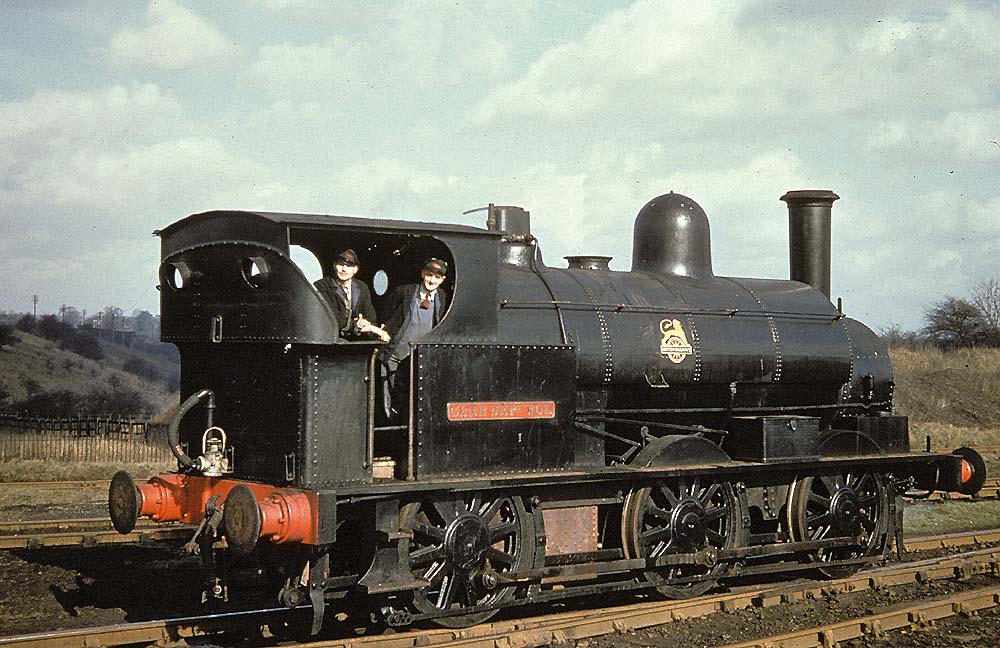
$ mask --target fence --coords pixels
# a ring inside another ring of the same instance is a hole
[[[127,419],[93,418],[63,419],[32,418],[0,415],[0,460],[16,459],[43,459],[67,462],[120,463],[157,463],[174,461],[167,444],[167,425]]]

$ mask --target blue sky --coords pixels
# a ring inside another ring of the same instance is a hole
[[[213,3],[22,1],[0,4],[0,309],[25,311],[38,293],[41,312],[56,312],[62,303],[96,311],[108,305],[157,311],[158,242],[150,232],[190,213],[220,208],[349,214],[480,224],[462,211],[494,203],[528,207],[547,262],[554,265],[566,254],[610,254],[613,270],[630,268],[632,219],[646,201],[671,189],[697,200],[710,217],[716,274],[787,278],[787,210],[778,199],[787,189],[833,189],[843,198],[834,205],[833,294],[845,298],[845,311],[875,327],[918,327],[925,307],[947,295],[965,296],[974,284],[1000,274],[1000,6],[995,2],[896,2],[778,3],[741,0],[690,3],[545,0],[338,3],[313,0],[231,0]]]

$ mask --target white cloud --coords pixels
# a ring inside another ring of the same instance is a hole
[[[171,70],[181,70],[200,65],[214,65],[227,62],[238,55],[239,48],[232,40],[203,17],[173,0],[151,0],[147,9],[146,26],[140,29],[130,28],[123,29],[114,35],[109,48],[110,59],[119,65],[128,66],[134,65]]]
[[[254,7],[261,7],[273,13],[288,16],[314,24],[318,21],[334,21],[337,25],[370,23],[373,16],[377,15],[382,11],[376,3],[350,3],[332,2],[328,0],[244,0],[247,5]]]
[[[2,239],[3,255],[24,257],[25,266],[43,264],[49,259],[71,260],[96,244],[120,237],[140,236],[185,214],[212,207],[251,206],[259,186],[272,193],[274,181],[269,172],[235,152],[228,144],[191,126],[176,100],[150,83],[128,89],[118,86],[94,92],[39,92],[29,98],[0,105],[0,122],[7,136],[0,140],[0,173],[5,178],[0,188],[0,211],[10,232]]]
[[[774,7],[764,10],[746,3],[718,0],[687,6],[641,1],[605,16],[580,39],[554,47],[542,54],[520,78],[496,88],[466,115],[465,125],[471,132],[500,126],[541,127],[591,126],[612,121],[626,127],[662,123],[664,128],[701,137],[717,137],[720,127],[727,136],[738,123],[768,133],[817,127],[817,120],[846,119],[845,128],[860,122],[880,123],[907,114],[941,114],[959,107],[993,106],[1000,81],[1000,48],[992,35],[1000,31],[1000,14],[992,10],[953,6],[939,13],[916,16],[869,11],[864,22],[843,22],[833,9],[804,23],[785,19]],[[778,14],[775,20],[764,21],[763,13]]]
[[[70,170],[75,167],[86,169],[94,164],[102,151],[125,146],[141,147],[183,129],[182,107],[170,93],[164,93],[156,84],[143,84],[128,88],[117,86],[92,92],[64,92],[43,90],[26,99],[0,104],[0,124],[5,135],[0,141],[0,173],[4,178],[3,188],[9,189],[1,197],[44,202],[61,202],[73,195],[86,195],[89,191],[88,183]]]
[[[361,90],[415,88],[420,92],[437,91],[440,84],[455,86],[468,83],[477,83],[496,78],[509,62],[514,36],[528,19],[530,3],[495,0],[481,3],[457,3],[447,0],[418,1],[403,0],[390,6],[375,5],[354,9],[351,16],[339,15],[349,9],[317,10],[313,19],[330,26],[334,34],[324,42],[267,44],[260,48],[257,61],[248,69],[247,77],[274,95],[314,98],[323,97],[332,103],[342,102],[351,93]],[[274,11],[298,16],[310,4],[308,0],[265,0],[265,6]],[[490,21],[482,21],[482,15],[490,15]]]
[[[402,0],[388,12],[390,24],[387,40],[394,50],[393,59],[404,64],[409,80],[426,84],[441,82],[452,84],[464,83],[474,79],[492,78],[505,68],[511,53],[510,34],[524,25],[528,15],[530,4],[524,1],[498,0],[459,3],[452,0]],[[491,20],[483,21],[482,16],[489,16]]]
[[[792,153],[778,151],[726,161],[697,173],[671,166],[672,148],[655,143],[633,151],[609,144],[590,145],[581,163],[531,162],[502,175],[480,172],[459,176],[441,174],[396,158],[379,158],[352,165],[336,171],[324,196],[335,204],[339,213],[482,225],[478,216],[462,216],[460,212],[492,203],[521,205],[533,213],[533,228],[548,262],[558,266],[562,256],[573,254],[605,254],[615,257],[611,267],[628,270],[631,258],[632,224],[640,208],[651,198],[672,190],[689,196],[703,206],[711,220],[716,273],[740,276],[787,276],[786,207],[778,199],[788,188],[808,186],[809,168]],[[756,250],[754,255],[743,254],[748,247]]]
[[[337,106],[349,92],[358,87],[367,87],[372,81],[372,70],[371,51],[366,45],[354,43],[343,37],[336,36],[326,43],[300,45],[290,44],[268,45],[261,47],[257,61],[247,70],[247,77],[273,96],[288,98],[294,97],[296,101],[313,101],[321,99],[330,106]]]
[[[903,215],[870,213],[861,215],[834,208],[834,294],[846,294],[850,315],[867,320],[877,328],[899,321],[908,329],[918,328],[923,314],[929,305],[948,296],[964,297],[976,282],[998,275],[995,261],[1000,252],[1000,197],[979,201],[953,192],[938,190],[915,196]]]
[[[966,163],[980,161],[1000,161],[1000,146],[996,143],[1000,137],[1000,110],[991,108],[969,110],[955,110],[935,119],[898,119],[877,126],[868,139],[866,149],[888,161],[904,158]]]

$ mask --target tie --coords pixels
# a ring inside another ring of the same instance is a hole
[[[428,294],[424,294],[421,302],[420,303],[420,308],[425,310],[430,308],[430,302]]]

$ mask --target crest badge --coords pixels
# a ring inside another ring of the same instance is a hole
[[[666,357],[673,363],[678,364],[684,361],[686,357],[693,353],[693,349],[688,340],[680,321],[676,319],[667,318],[660,321],[659,327],[663,335],[660,344],[660,355]]]

